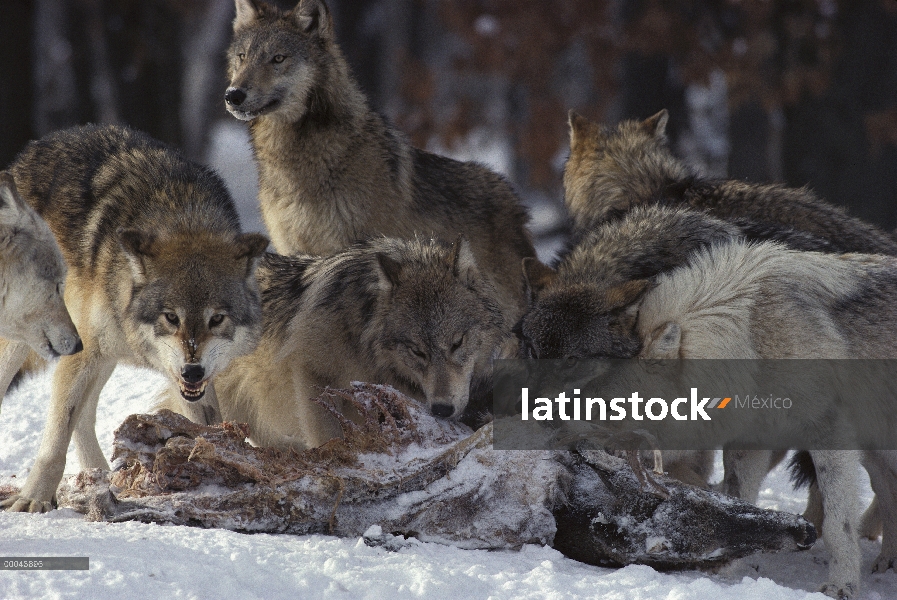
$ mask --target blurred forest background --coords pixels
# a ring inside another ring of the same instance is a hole
[[[570,108],[610,124],[625,118],[644,118],[665,107],[671,111],[670,136],[677,152],[706,174],[810,186],[822,196],[890,230],[897,226],[897,0],[329,0],[340,43],[374,108],[388,116],[418,146],[464,158],[476,158],[507,174],[535,210],[560,215],[562,167],[568,152],[567,112]],[[234,13],[233,0],[3,0],[0,27],[0,163],[7,164],[27,140],[72,124],[87,122],[126,123],[173,144],[195,159],[211,162],[226,172],[252,163],[248,146],[230,141],[246,127],[226,114],[222,98],[227,82],[223,61]],[[559,234],[563,218],[536,219],[544,235]],[[277,2],[287,9],[295,2]]]

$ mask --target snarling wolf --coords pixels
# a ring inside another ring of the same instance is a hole
[[[66,272],[66,265],[49,227],[21,198],[11,174],[3,170],[0,174],[0,339],[0,402],[17,371],[32,350],[45,359],[77,353],[84,347],[66,308],[63,296]]]
[[[658,276],[653,283],[645,279],[630,280],[606,289],[592,288],[585,303],[582,292],[562,282],[563,275],[543,273],[542,310],[529,313],[520,329],[531,354],[540,357],[544,348],[556,352],[560,317],[577,324],[582,336],[589,340],[587,357],[660,359],[683,358],[783,359],[788,358],[897,358],[897,259],[879,255],[798,252],[773,243],[750,244],[738,239],[696,251],[686,265]],[[833,556],[827,583],[822,590],[834,597],[853,597],[859,589],[859,563],[856,464],[860,459],[868,470],[884,516],[885,538],[877,564],[894,564],[897,504],[897,455],[892,451],[840,451],[811,451],[825,512],[823,537]],[[759,481],[746,481],[752,474],[762,480],[768,466],[742,472],[742,485],[759,488]],[[564,299],[572,293],[576,303]]]
[[[858,252],[897,255],[897,240],[878,228],[849,215],[842,209],[820,199],[807,188],[796,189],[777,184],[757,184],[734,180],[709,180],[698,176],[681,161],[674,157],[666,142],[667,111],[663,110],[644,121],[624,121],[611,131],[570,111],[571,148],[564,174],[565,202],[573,218],[575,231],[587,231],[596,225],[618,218],[636,205],[660,203],[691,207],[727,221],[742,220],[742,226],[755,228],[752,238],[775,239],[764,228],[780,233],[783,227],[806,233],[826,243],[828,252]]]
[[[222,419],[248,423],[252,441],[259,445],[302,449],[317,446],[340,434],[338,425],[322,408],[310,400],[327,387],[346,387],[353,381],[384,382],[425,403],[436,417],[458,418],[466,407],[471,386],[490,374],[492,361],[509,332],[488,279],[483,277],[467,241],[460,239],[451,245],[433,240],[374,238],[327,257],[266,255],[258,271],[263,300],[264,334],[255,352],[237,359],[214,382]],[[161,406],[180,412],[181,400],[168,391]]]
[[[66,452],[73,435],[82,468],[109,468],[94,431],[99,393],[118,362],[153,368],[176,382],[184,399],[192,401],[202,397],[206,384],[236,356],[252,351],[261,330],[261,303],[254,270],[269,241],[260,234],[241,234],[236,209],[221,179],[209,169],[190,163],[170,148],[137,131],[118,127],[87,126],[60,131],[28,144],[10,167],[23,198],[48,222],[68,265],[65,299],[83,342],[83,352],[62,357],[54,374],[50,410],[36,462],[19,494],[3,502],[11,511],[48,511],[64,469]]]
[[[301,0],[294,9],[286,12],[259,0],[237,0],[233,39],[228,54],[230,83],[224,98],[228,111],[237,118],[248,122],[259,173],[261,212],[277,253],[324,255],[377,235],[401,238],[432,237],[450,242],[462,233],[468,240],[484,277],[491,279],[506,318],[512,325],[525,310],[526,297],[520,267],[521,258],[536,256],[526,224],[529,217],[506,180],[479,164],[457,161],[416,149],[367,104],[336,41],[331,13],[323,0]]]

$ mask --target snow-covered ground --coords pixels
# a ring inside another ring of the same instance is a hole
[[[70,510],[38,515],[0,513],[0,556],[88,556],[90,571],[0,571],[0,598],[243,598],[247,599],[310,598],[584,598],[658,600],[782,600],[824,598],[811,592],[824,580],[828,555],[821,543],[808,551],[790,554],[758,555],[739,560],[713,575],[696,572],[660,573],[648,567],[635,565],[620,569],[598,568],[578,563],[549,548],[530,546],[519,552],[467,551],[413,540],[397,552],[366,546],[363,541],[322,536],[248,535],[226,531],[128,523],[89,523]],[[50,388],[50,373],[27,380],[3,400],[0,416],[0,484],[21,484],[28,473],[39,444]],[[148,411],[163,380],[152,372],[120,367],[102,392],[96,426],[102,447],[111,452],[112,430],[130,413]],[[804,494],[792,492],[783,471],[772,472],[762,495],[763,506],[801,512]],[[862,598],[873,600],[897,599],[897,573],[864,575]],[[880,549],[880,542],[863,542],[865,572]],[[73,450],[68,457],[67,472],[77,471],[77,459]],[[868,486],[863,492],[866,501],[872,498]]]

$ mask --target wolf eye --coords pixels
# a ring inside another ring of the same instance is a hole
[[[171,325],[176,326],[179,324],[179,319],[177,315],[171,311],[163,313],[165,318]]]
[[[277,54],[272,58],[272,62],[276,64],[282,63],[285,59],[284,55]]]
[[[462,336],[456,340],[452,345],[450,351],[453,353],[457,351],[463,344],[464,340],[464,336]]]
[[[246,56],[246,54],[244,53],[238,53],[237,56],[238,58],[241,62],[245,60]]]
[[[224,319],[224,314],[214,314],[209,320],[209,327],[212,328],[222,323]]]

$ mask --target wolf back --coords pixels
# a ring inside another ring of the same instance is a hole
[[[573,218],[576,232],[584,232],[599,224],[617,219],[634,206],[657,203],[688,207],[704,211],[717,218],[729,221],[738,221],[750,239],[782,241],[797,249],[833,252],[855,252],[897,255],[897,240],[878,228],[846,213],[843,209],[820,199],[807,188],[792,188],[777,184],[757,184],[734,180],[709,180],[696,175],[681,161],[674,157],[668,146],[665,130],[669,115],[663,110],[643,121],[624,121],[611,130],[570,111],[571,152],[564,173],[565,202]],[[789,232],[805,232],[824,245],[808,248],[799,236],[794,244],[788,238]]]

